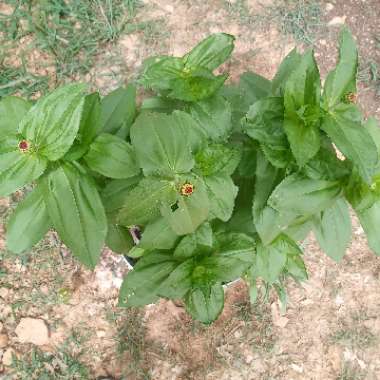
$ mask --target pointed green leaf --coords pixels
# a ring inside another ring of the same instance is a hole
[[[77,136],[72,146],[65,156],[64,159],[68,161],[78,160],[80,158],[86,153],[90,145],[100,131],[102,127],[100,119],[100,114],[101,110],[100,105],[100,97],[98,93],[93,93],[86,96],[84,102],[81,118],[79,129]]]
[[[347,28],[344,28],[341,33],[340,40],[339,61],[335,69],[328,74],[324,86],[324,102],[329,110],[344,100],[344,96],[350,93],[356,93],[356,79],[358,64],[358,53],[356,44],[351,34]]]
[[[255,277],[260,277],[270,284],[276,282],[286,265],[288,256],[301,255],[302,253],[296,243],[289,238],[283,235],[282,235],[270,244],[266,246],[260,243],[257,246],[256,264],[252,268],[255,274]]]
[[[47,165],[47,160],[37,155],[32,147],[27,151],[23,152],[18,147],[20,140],[15,137],[7,137],[0,140],[0,196],[6,196],[17,190],[27,184],[32,182],[43,174]]]
[[[136,152],[138,162],[145,175],[175,176],[175,174],[186,173],[190,171],[194,165],[190,147],[187,140],[187,136],[182,129],[178,128],[175,117],[169,115],[154,113],[142,113],[136,120],[131,129],[131,140]]]
[[[47,210],[43,197],[41,186],[37,186],[20,202],[8,221],[6,231],[7,229],[6,239],[8,249],[15,253],[20,253],[31,248],[43,238],[51,226],[51,222]]]
[[[181,260],[189,258],[197,254],[201,254],[205,251],[209,252],[213,244],[213,234],[212,229],[209,223],[202,223],[194,233],[187,235],[181,239],[181,240],[174,250],[174,257]]]
[[[139,243],[139,247],[146,249],[170,249],[174,246],[177,239],[178,239],[178,235],[174,232],[169,224],[163,217],[160,217],[155,220],[147,225],[144,230],[142,234],[141,240]]]
[[[128,272],[124,279],[119,295],[119,306],[124,307],[132,307],[143,306],[155,302],[158,298],[157,293],[160,286],[163,282],[178,265],[178,262],[174,261],[171,254],[165,254],[154,251],[142,257],[137,263],[132,271]]]
[[[183,58],[186,67],[197,67],[197,66],[206,68],[212,71],[218,67],[229,58],[234,48],[234,42],[235,38],[231,35],[223,33],[217,33],[211,35],[202,41],[187,54]]]
[[[127,179],[109,181],[101,193],[103,203],[106,210],[107,214],[113,214],[117,213],[119,209],[123,207],[124,200],[128,193],[135,187],[136,187],[141,180],[141,177],[138,176]]]
[[[224,142],[230,134],[232,129],[231,116],[231,106],[221,95],[216,95],[208,99],[192,104],[189,108],[190,113],[194,119],[198,122],[201,127],[205,132],[208,138],[215,142]]]
[[[361,224],[367,237],[369,247],[374,251],[376,255],[380,256],[380,236],[378,228],[380,224],[380,201],[376,201],[371,207],[361,211],[356,211],[359,218]]]
[[[357,108],[353,105],[342,104],[335,107],[334,112],[325,117],[322,124],[322,128],[341,152],[350,160],[353,162],[365,182],[370,183],[378,163],[378,155],[376,145],[367,129],[361,124],[361,115]]]
[[[176,188],[174,183],[169,181],[163,180],[156,178],[144,178],[139,183],[139,184],[126,193],[122,201],[122,205],[119,209],[117,217],[118,223],[125,226],[138,225],[144,225],[156,219],[160,214],[160,209],[163,204],[170,208],[170,205],[176,202],[177,193]]]
[[[105,243],[111,250],[117,253],[124,254],[128,254],[135,244],[131,235],[128,228],[119,225],[108,223],[108,228]]]
[[[31,104],[25,100],[21,98],[13,96],[7,96],[2,98],[0,102],[0,137],[8,135],[14,135],[17,133],[19,124],[23,117],[27,113],[31,106]]]
[[[283,129],[284,113],[283,98],[269,97],[258,101],[251,106],[246,117],[243,121],[243,129],[250,137],[268,146],[282,146],[287,148],[288,146],[285,133]]]
[[[320,95],[320,80],[319,71],[313,55],[313,51],[310,50],[302,56],[298,66],[289,77],[286,83],[284,98],[285,111],[284,128],[290,144],[291,149],[299,166],[303,166],[308,161],[317,153],[320,147],[320,132],[318,127]]]
[[[70,84],[57,89],[50,94],[38,100],[25,116],[20,123],[19,130],[23,137],[31,143],[37,152],[52,161],[60,159],[69,149],[73,143],[79,129],[84,101],[84,85]]]
[[[115,90],[103,98],[101,102],[101,126],[103,132],[113,134],[123,139],[124,139],[128,136],[130,128],[136,116],[136,90],[133,85],[129,85],[125,88],[121,87]]]
[[[193,318],[196,319],[205,324],[209,324],[216,320],[223,309],[224,305],[224,292],[223,288],[221,284],[215,284],[211,285],[205,285],[201,287],[197,287],[190,290],[185,297],[185,301],[186,309]]]
[[[284,87],[287,79],[291,74],[298,66],[301,59],[301,55],[294,48],[284,59],[281,63],[279,68],[272,82],[272,94],[275,96],[282,96],[284,91]]]
[[[195,159],[196,163],[195,168],[198,171],[204,176],[208,176],[216,174],[224,173],[231,176],[239,164],[241,158],[241,154],[238,148],[228,146],[221,144],[212,144],[207,147],[196,154]]]
[[[98,261],[107,233],[107,221],[101,199],[93,182],[78,164],[74,165],[70,164],[62,164],[43,177],[44,193],[44,199],[48,208],[48,212],[54,226],[63,242],[72,250],[74,256],[84,264],[90,268],[94,268]]]
[[[170,274],[162,283],[157,290],[157,294],[163,297],[171,299],[179,299],[183,298],[186,294],[192,287],[192,273],[194,269],[195,265],[194,261],[191,259],[182,263],[170,273]]]
[[[204,180],[208,192],[208,196],[210,205],[210,218],[217,218],[223,221],[228,221],[231,217],[234,207],[234,202],[238,192],[238,188],[233,182],[230,176],[222,173],[223,174],[215,174],[211,176],[205,177]]]
[[[227,282],[232,281],[240,277],[255,261],[255,240],[248,236],[242,233],[224,233],[217,236],[217,245],[216,252],[212,255],[204,259],[199,263],[209,270],[209,277],[211,281],[220,282]]]
[[[88,166],[93,170],[109,178],[122,179],[133,177],[139,174],[140,169],[137,165],[134,150],[132,146],[120,138],[109,134],[103,133],[96,138],[90,146],[90,149],[84,158]]]
[[[337,262],[342,259],[351,240],[351,219],[347,203],[343,198],[339,198],[334,204],[322,212],[319,216],[314,219],[314,230],[317,239],[323,251],[330,257]]]
[[[287,177],[275,188],[268,201],[268,205],[279,211],[281,213],[293,212],[299,215],[312,215],[325,209],[331,205],[341,193],[341,187],[338,181],[334,181],[314,180],[302,177],[296,174]]]

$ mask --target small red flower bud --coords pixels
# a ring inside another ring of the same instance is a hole
[[[194,185],[190,183],[186,183],[181,186],[180,194],[186,196],[190,196],[194,191]]]
[[[29,150],[30,145],[28,141],[26,140],[21,140],[18,145],[19,150],[23,152],[25,152]]]
[[[347,94],[346,94],[345,98],[348,104],[349,103],[355,104],[357,103],[357,99],[358,97],[356,93],[351,92]]]

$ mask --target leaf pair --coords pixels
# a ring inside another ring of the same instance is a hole
[[[219,33],[210,36],[198,44],[192,51],[180,58],[167,56],[149,58],[144,64],[143,72],[141,76],[140,81],[145,87],[150,88],[170,98],[182,100],[188,102],[198,101],[209,97],[217,91],[223,84],[227,78],[226,74],[215,76],[212,72],[230,57],[234,44],[234,37],[223,33]]]
[[[160,296],[172,299],[184,299],[187,310],[195,318],[204,323],[210,323],[215,320],[223,309],[224,301],[224,294],[222,283],[226,281],[230,281],[241,276],[254,261],[255,245],[254,240],[243,234],[233,234],[213,237],[211,227],[205,223],[194,233],[183,238],[172,252],[165,252],[154,251],[143,256],[139,261],[132,272],[124,279],[120,294],[120,305],[129,307],[144,305],[156,301]]]

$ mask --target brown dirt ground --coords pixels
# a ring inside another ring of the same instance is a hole
[[[42,318],[49,324],[50,344],[40,348],[47,352],[58,352],[74,331],[79,331],[83,339],[80,346],[71,349],[91,371],[90,379],[106,376],[118,379],[270,380],[297,380],[380,379],[380,259],[369,250],[361,227],[353,215],[353,241],[342,263],[336,264],[321,252],[312,235],[304,243],[306,264],[311,278],[301,286],[289,282],[289,305],[285,315],[280,314],[277,298],[272,295],[268,304],[259,303],[250,309],[245,285],[239,282],[228,289],[225,310],[217,322],[208,329],[192,321],[180,306],[164,300],[141,311],[126,311],[115,308],[118,286],[126,269],[118,257],[108,251],[104,252],[102,261],[93,274],[79,267],[52,233],[33,252],[31,260],[26,264],[21,258],[15,260],[6,252],[3,238],[4,226],[0,223],[0,251],[2,255],[0,283],[0,321],[19,357],[31,350],[31,345],[19,343],[14,331],[20,318],[25,316]],[[182,54],[208,33],[222,31],[234,34],[237,38],[234,55],[227,67],[231,72],[231,81],[236,81],[240,73],[251,69],[271,79],[283,57],[297,44],[301,49],[306,48],[291,36],[281,33],[278,19],[271,16],[275,2],[268,0],[256,1],[145,0],[135,22],[154,20],[158,27],[152,32],[140,31],[126,35],[99,56],[99,64],[88,77],[105,92],[114,87],[117,81],[109,81],[105,75],[111,71],[126,73],[127,79],[135,78],[142,60],[153,53]],[[321,25],[316,32],[315,50],[323,76],[334,64],[336,57],[336,41],[339,27],[327,24],[336,17],[344,17],[359,42],[363,79],[369,62],[377,62],[380,68],[380,49],[374,37],[380,36],[380,8],[378,0],[337,0],[330,3],[321,2]],[[373,85],[364,80],[360,84],[359,99],[366,114],[375,114],[380,120],[380,101]],[[21,194],[0,201],[0,215],[4,221],[11,207]],[[123,68],[106,64],[115,51],[123,58]],[[0,366],[0,371],[11,372]]]

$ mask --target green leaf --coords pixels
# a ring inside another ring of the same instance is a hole
[[[155,302],[158,298],[157,293],[160,286],[163,282],[177,266],[178,262],[174,261],[171,254],[160,253],[155,251],[143,256],[137,263],[132,271],[128,272],[124,279],[119,295],[119,306],[124,307],[134,307],[143,306]]]
[[[18,147],[20,140],[15,137],[7,137],[0,139],[0,196],[6,196],[17,190],[27,184],[32,182],[41,176],[45,170],[47,165],[47,160],[35,153],[32,146],[28,151],[23,152]]]
[[[218,91],[227,79],[228,75],[226,74],[216,76],[212,74],[212,71],[199,67],[197,68],[193,68],[189,71],[185,68],[184,74],[173,82],[173,87],[168,96],[172,98],[181,100],[187,102],[197,102],[210,97]]]
[[[284,111],[283,100],[282,98],[270,97],[258,101],[251,106],[245,119],[243,119],[243,129],[251,138],[259,142],[264,153],[270,162],[277,167],[283,167],[287,166],[290,157],[289,152],[289,145],[283,128],[284,120]]]
[[[141,240],[138,246],[145,249],[170,249],[174,246],[177,239],[178,239],[178,235],[173,231],[171,227],[166,220],[162,216],[147,225],[143,231]]]
[[[182,129],[178,128],[175,117],[169,115],[154,113],[142,113],[136,120],[131,129],[131,140],[136,152],[138,161],[146,176],[151,175],[157,175],[173,177],[175,174],[186,173],[190,171],[194,165],[194,161],[192,156],[190,147],[187,140],[187,136]]]
[[[308,276],[305,264],[301,256],[302,251],[296,252],[295,250],[295,254],[288,254],[287,259],[286,268],[285,268],[287,273],[291,275],[296,281],[303,281],[308,279]]]
[[[237,148],[228,146],[221,144],[211,144],[204,149],[198,152],[195,157],[196,164],[195,169],[200,172],[200,174],[204,176],[208,176],[220,173],[231,175],[235,170],[239,164],[241,157],[241,153]]]
[[[278,185],[271,195],[268,201],[268,205],[279,211],[280,213],[293,212],[299,215],[311,215],[324,210],[332,204],[341,193],[341,188],[339,182],[335,181],[315,180],[302,177],[296,174],[287,177]]]
[[[81,118],[79,129],[77,136],[72,146],[63,159],[70,161],[77,160],[83,156],[87,151],[90,145],[100,131],[102,127],[100,117],[101,110],[100,105],[100,97],[98,93],[93,93],[86,96],[84,102]]]
[[[235,38],[231,35],[223,33],[217,33],[211,35],[202,41],[187,54],[183,58],[186,67],[190,68],[193,67],[201,67],[206,68],[212,71],[218,67],[229,58],[234,48],[234,42]]]
[[[232,112],[232,119],[233,131],[241,132],[241,120],[247,113],[250,106],[260,99],[267,97],[269,95],[271,87],[271,82],[267,79],[253,72],[245,72],[240,77],[240,81],[238,85],[224,85],[220,91],[220,94],[231,104]]]
[[[284,98],[285,110],[284,128],[290,144],[291,149],[299,166],[303,166],[307,162],[317,153],[320,147],[320,135],[318,122],[319,116],[320,90],[320,80],[319,71],[311,50],[304,54],[298,66],[292,73],[286,82]]]
[[[282,98],[270,97],[258,101],[251,106],[243,123],[245,132],[252,138],[267,145],[286,145],[286,137],[283,128],[284,111],[283,100]]]
[[[335,148],[326,135],[321,139],[321,147],[318,153],[315,155],[313,160],[311,160],[304,166],[303,171],[307,177],[314,179],[337,180],[342,179],[345,177],[349,176],[352,170],[352,165],[346,160],[341,160],[337,157],[337,153]]]
[[[342,198],[338,198],[334,204],[325,210],[317,217],[314,218],[314,231],[317,239],[323,251],[330,257],[337,262],[342,259],[351,240],[351,219],[347,202]]]
[[[97,190],[92,181],[78,164],[63,164],[50,171],[47,175],[43,177],[44,197],[50,218],[61,239],[72,251],[75,257],[88,267],[94,268],[98,261],[107,233],[107,221],[102,202]]]
[[[284,59],[281,64],[272,82],[272,94],[275,96],[282,96],[284,91],[284,87],[288,78],[291,74],[298,66],[301,60],[301,55],[294,48]]]
[[[260,238],[265,245],[269,244],[283,232],[285,232],[295,223],[297,223],[297,219],[301,217],[296,212],[292,211],[284,211],[280,212],[276,210],[269,206],[266,206],[256,217],[254,221],[257,232],[259,234]]]
[[[84,101],[84,85],[71,84],[59,88],[48,95],[38,100],[21,121],[19,126],[19,130],[23,137],[31,143],[36,151],[47,158],[51,161],[55,161],[63,157],[70,148],[78,132],[80,124]]]
[[[122,179],[133,177],[139,174],[140,170],[137,165],[134,150],[132,146],[120,138],[109,134],[103,133],[96,138],[90,146],[90,149],[84,158],[88,166],[93,170],[109,178]]]
[[[276,186],[279,184],[283,177],[283,172],[273,166],[264,156],[259,150],[257,153],[255,173],[255,181],[253,203],[253,208],[252,208],[254,220],[255,220],[266,205],[270,195]]]
[[[166,218],[175,233],[182,235],[188,234],[194,232],[207,218],[209,214],[209,201],[206,188],[204,182],[199,178],[189,177],[183,182],[189,182],[193,184],[194,188],[194,192],[190,196],[181,195],[180,194],[176,204],[176,208],[170,206],[169,203],[163,204],[161,211],[162,215]]]
[[[253,194],[252,190],[254,186],[254,182],[252,178],[240,178],[237,183],[239,189],[237,197],[236,197],[234,210],[231,219],[226,223],[220,223],[226,230],[237,232],[242,232],[247,234],[252,235],[256,232],[255,227],[253,223],[252,212],[252,208]]]
[[[286,116],[284,122],[284,129],[286,132],[291,148],[293,154],[299,166],[302,167],[313,157],[316,155],[319,150],[320,146],[320,135],[319,128],[315,126],[307,126],[300,118]]]
[[[231,217],[234,207],[234,202],[238,192],[238,188],[233,182],[230,176],[226,174],[220,173],[222,174],[216,174],[203,178],[208,192],[208,196],[210,205],[210,218],[217,218],[223,221],[228,221]]]
[[[116,180],[111,181],[106,185],[101,194],[103,203],[107,213],[113,215],[118,212],[121,207],[123,207],[124,200],[127,194],[135,187],[136,187],[141,180],[141,177],[137,176],[128,179]]]
[[[143,64],[143,71],[140,77],[139,81],[144,87],[168,94],[172,87],[174,81],[181,77],[184,69],[184,62],[182,58],[165,56],[148,58]]]
[[[253,72],[244,72],[240,77],[240,86],[245,90],[244,92],[250,105],[251,105],[260,99],[269,96],[271,89],[271,81]]]
[[[157,290],[157,294],[163,297],[171,299],[179,299],[183,298],[186,294],[192,287],[192,274],[195,265],[194,261],[191,259],[182,263],[170,273],[170,274],[162,283]]]
[[[128,228],[119,225],[108,223],[108,228],[107,235],[105,240],[105,244],[113,251],[117,253],[124,254],[128,254],[134,246],[134,242],[132,237],[128,229]]]
[[[361,116],[356,106],[352,105],[341,104],[335,107],[334,112],[325,117],[322,124],[322,128],[336,145],[339,150],[350,160],[351,160],[358,169],[364,181],[371,184],[371,180],[378,163],[378,155],[376,146],[369,132],[361,124]]]
[[[175,110],[171,115],[173,122],[176,126],[177,129],[181,129],[183,134],[186,138],[187,143],[191,148],[192,152],[195,153],[206,146],[208,137],[207,133],[188,113],[181,111]]]
[[[227,78],[227,75],[223,75],[215,76],[209,69],[198,66],[194,66],[190,67],[186,66],[182,58],[172,57],[153,57],[145,62],[143,72],[140,79],[140,83],[146,87],[159,92],[163,95],[171,98],[183,101],[190,102],[198,101],[209,97],[217,91],[223,84]]]
[[[209,139],[215,142],[224,142],[230,134],[232,129],[231,118],[231,106],[221,95],[216,95],[211,98],[194,103],[189,106],[189,111],[192,116],[199,124]]]
[[[126,193],[122,201],[122,205],[118,207],[119,209],[118,214],[116,218],[118,223],[125,226],[138,225],[144,225],[156,219],[160,214],[160,209],[163,203],[169,207],[176,201],[177,193],[176,188],[174,183],[166,180],[161,180],[157,178],[144,178],[139,183],[139,184]]]
[[[103,132],[113,134],[123,139],[124,139],[128,136],[130,128],[133,122],[137,112],[136,107],[136,90],[133,85],[129,85],[125,88],[121,87],[115,90],[103,98],[101,102],[101,124]]]
[[[7,96],[2,98],[0,102],[0,137],[8,135],[14,135],[17,133],[19,124],[23,117],[27,113],[31,106],[31,104],[25,100],[21,98],[13,96]]]
[[[227,282],[232,281],[240,277],[255,261],[256,244],[254,239],[242,233],[223,233],[217,236],[217,243],[216,252],[212,255],[203,259],[199,264],[208,269],[209,273],[208,277],[212,282]]]
[[[221,284],[212,284],[194,288],[189,291],[185,297],[185,301],[186,309],[193,318],[196,319],[205,324],[209,324],[216,320],[223,309],[224,305],[224,292],[223,288]]]
[[[335,69],[330,72],[327,77],[324,86],[324,101],[325,105],[329,110],[344,100],[345,95],[349,93],[356,93],[356,78],[358,66],[358,53],[355,41],[347,28],[344,28],[341,33],[340,40],[339,61]]]
[[[371,207],[364,210],[358,211],[356,210],[358,216],[361,224],[367,237],[368,243],[370,248],[374,251],[376,255],[380,256],[380,236],[378,228],[380,224],[380,201],[376,201]]]
[[[374,170],[375,174],[376,174],[380,173],[380,127],[378,122],[376,118],[374,117],[369,117],[365,123],[364,122],[364,126],[371,136],[376,146],[378,154],[378,163],[375,169]]]
[[[212,229],[209,223],[203,223],[194,233],[184,236],[174,250],[174,257],[180,259],[180,260],[187,259],[198,254],[201,254],[205,252],[209,252],[213,244],[213,234]]]
[[[296,243],[289,238],[281,235],[269,245],[265,246],[261,243],[257,244],[256,263],[252,269],[255,273],[255,277],[260,277],[265,281],[271,284],[275,283],[286,266],[288,255],[300,255],[302,253]]]
[[[170,114],[176,110],[182,110],[184,107],[184,103],[180,101],[162,96],[154,96],[143,100],[140,108],[141,112],[156,112]]]
[[[8,249],[15,253],[20,253],[31,248],[43,238],[51,226],[51,222],[49,217],[40,186],[37,186],[20,202],[8,221],[6,231],[6,239]]]

